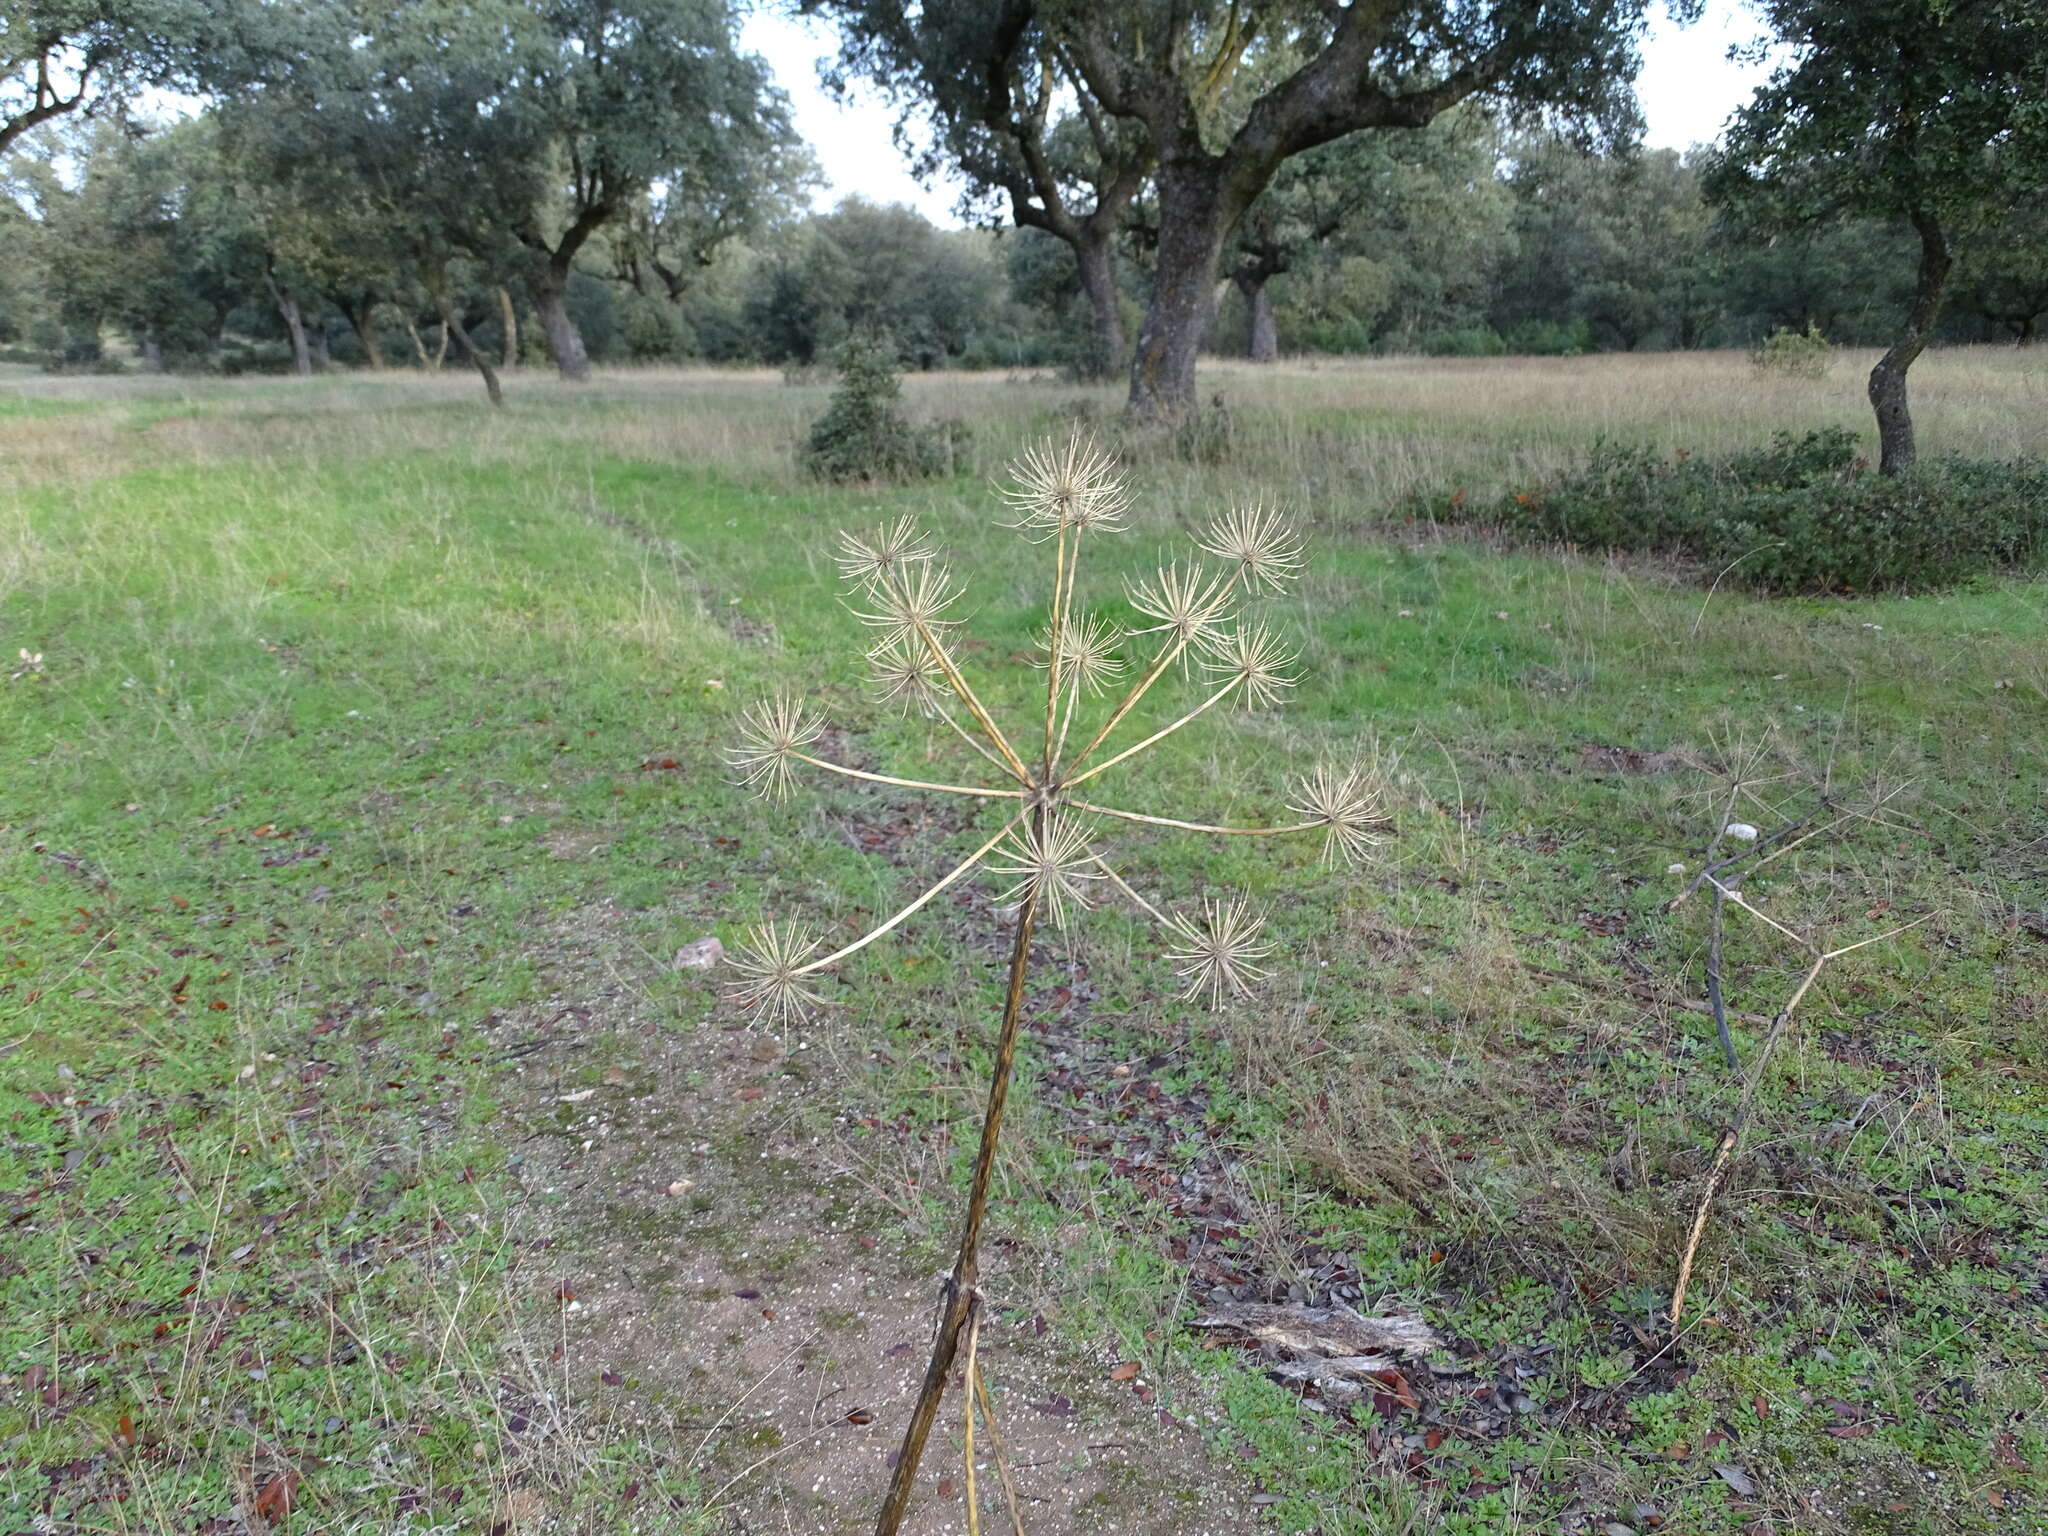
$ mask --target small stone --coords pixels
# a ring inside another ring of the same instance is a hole
[[[685,945],[676,952],[672,962],[672,969],[710,969],[723,959],[725,952],[722,942],[716,936],[707,936]]]
[[[1537,1405],[1533,1398],[1525,1394],[1516,1394],[1512,1399],[1510,1405],[1515,1414],[1529,1414],[1536,1411]]]
[[[1602,1526],[1602,1536],[1636,1536],[1635,1528],[1617,1521],[1611,1521]]]
[[[1667,874],[1677,875],[1685,873],[1687,869],[1687,865],[1682,862],[1675,862],[1667,866]]]
[[[666,1194],[670,1197],[680,1197],[689,1193],[696,1187],[693,1180],[685,1178],[676,1180],[669,1184],[666,1189]]]
[[[1748,842],[1756,841],[1759,835],[1759,830],[1751,824],[1740,822],[1729,823],[1725,830],[1725,835],[1736,840]]]

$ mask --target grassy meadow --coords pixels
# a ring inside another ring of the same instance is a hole
[[[859,930],[987,835],[993,814],[836,779],[767,805],[731,787],[721,756],[743,706],[788,687],[826,711],[837,761],[955,782],[981,766],[952,735],[875,705],[830,559],[837,530],[913,514],[969,582],[976,687],[1013,718],[1028,706],[1049,557],[1004,528],[992,479],[1026,440],[1088,424],[1123,447],[1138,495],[1130,532],[1093,550],[1083,601],[1127,618],[1120,592],[1206,515],[1257,497],[1300,517],[1311,571],[1271,614],[1305,663],[1292,703],[1175,735],[1130,797],[1148,812],[1237,825],[1279,819],[1289,777],[1326,755],[1371,762],[1385,779],[1398,833],[1364,869],[1331,872],[1314,850],[1133,828],[1116,842],[1136,886],[1176,905],[1242,888],[1270,907],[1282,948],[1259,998],[1214,1012],[1181,1003],[1152,931],[1112,905],[1043,942],[985,1279],[998,1317],[989,1366],[1035,1532],[1991,1533],[2041,1530],[2048,1487],[2048,583],[1997,582],[1919,598],[1763,601],[1657,565],[1489,544],[1384,513],[1411,490],[1513,489],[1615,434],[1706,454],[1833,422],[1869,429],[1856,357],[1822,381],[1757,377],[1741,356],[1211,365],[1220,411],[1189,438],[1121,440],[1113,391],[993,374],[908,378],[909,408],[973,426],[957,475],[908,488],[818,488],[792,454],[828,389],[757,373],[607,372],[580,390],[522,370],[493,414],[471,375],[232,380],[0,378],[0,1521],[51,1532],[860,1531],[900,1429],[973,1140],[1003,954],[993,888],[963,888],[845,966],[818,1021],[760,1029],[674,951],[773,916]],[[1446,1344],[1356,1404],[1309,1402],[1187,1322],[1226,1295],[1415,1309]],[[1913,373],[1925,452],[2038,452],[2048,352],[1932,353]],[[1712,908],[1679,896],[1730,819],[1788,834],[1722,917],[1735,1072],[1702,1011]],[[1707,1223],[1677,1336],[1661,1320],[1724,1127],[1751,1114]],[[963,1530],[956,1398],[949,1398],[916,1530]],[[1801,941],[1841,954],[1748,1075],[1811,957]]]

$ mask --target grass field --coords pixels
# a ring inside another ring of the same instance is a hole
[[[648,372],[571,390],[522,372],[495,416],[466,376],[227,381],[1,379],[0,762],[0,1528],[60,1531],[859,1531],[899,1433],[972,1140],[1002,954],[992,888],[943,901],[847,967],[821,1020],[790,1032],[755,1028],[673,952],[767,916],[872,921],[976,841],[977,815],[839,781],[766,806],[729,787],[720,755],[745,704],[791,686],[829,713],[840,760],[957,779],[977,763],[952,737],[874,706],[829,559],[837,529],[914,513],[971,579],[977,687],[1019,710],[1045,582],[988,483],[1016,446],[1081,419],[1115,431],[1111,393],[999,375],[909,379],[912,406],[970,420],[974,463],[912,489],[819,490],[796,475],[791,449],[826,393],[764,376]],[[1140,886],[1181,900],[1248,886],[1285,940],[1266,994],[1215,1014],[1179,1003],[1150,931],[1111,907],[1044,945],[987,1279],[1002,1322],[987,1351],[1036,1531],[1867,1532],[1890,1536],[2036,1531],[2048,1517],[2048,585],[2012,582],[1911,599],[1760,602],[1654,566],[1493,547],[1380,515],[1408,489],[1515,486],[1613,433],[1714,452],[1808,424],[1866,425],[1854,359],[1825,382],[1758,380],[1737,356],[1213,369],[1225,423],[1193,443],[1132,442],[1135,526],[1090,573],[1102,609],[1194,520],[1251,495],[1289,506],[1311,534],[1312,573],[1276,616],[1307,664],[1293,704],[1173,738],[1146,784],[1168,814],[1235,823],[1275,816],[1287,777],[1322,754],[1370,759],[1387,780],[1399,835],[1361,872],[1161,831],[1119,840]],[[1447,1345],[1356,1404],[1309,1403],[1186,1322],[1223,1294],[1411,1307]],[[2034,452],[2048,409],[2048,353],[1935,353],[1914,370],[1928,452]],[[1678,895],[1729,818],[1779,828],[1816,835],[1755,873],[1725,924],[1736,1072],[1701,1011],[1711,908]],[[1753,1115],[1710,1217],[1678,1337],[1661,1319],[1724,1126],[1808,957],[1791,935],[1841,948],[1753,1082]],[[935,1440],[919,1531],[963,1528],[958,1449]]]

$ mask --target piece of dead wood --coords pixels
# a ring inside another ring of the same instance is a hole
[[[1421,1355],[1437,1347],[1441,1341],[1420,1318],[1400,1316],[1369,1317],[1341,1304],[1326,1308],[1246,1302],[1220,1304],[1194,1320],[1192,1327],[1233,1330],[1273,1348],[1332,1360],[1381,1355]],[[1372,1368],[1389,1369],[1390,1362]]]
[[[1376,1388],[1378,1375],[1396,1369],[1397,1357],[1422,1355],[1438,1347],[1440,1339],[1420,1318],[1400,1316],[1366,1316],[1341,1304],[1326,1308],[1262,1303],[1225,1303],[1196,1318],[1191,1326],[1227,1330],[1260,1342],[1267,1370],[1276,1378],[1299,1384],[1313,1384],[1326,1399],[1349,1400]]]

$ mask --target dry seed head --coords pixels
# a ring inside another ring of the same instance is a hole
[[[869,582],[864,591],[878,611],[854,613],[860,621],[885,633],[877,651],[893,646],[928,646],[925,636],[957,625],[958,621],[944,617],[946,610],[958,600],[961,591],[946,568],[926,561]]]
[[[1055,813],[1046,817],[1042,829],[1035,821],[1015,831],[993,850],[986,866],[992,874],[1015,878],[1016,883],[998,899],[1006,905],[1036,895],[1041,916],[1059,928],[1065,926],[1073,909],[1088,910],[1092,886],[1105,878],[1090,842],[1093,829],[1065,815]]]
[[[1250,994],[1253,984],[1271,973],[1257,962],[1274,953],[1275,946],[1260,939],[1266,921],[1241,898],[1225,902],[1207,901],[1199,919],[1174,914],[1166,922],[1173,939],[1164,956],[1183,980],[1183,996],[1193,1001],[1205,996],[1212,1007],[1221,1002],[1226,992],[1239,997]]]
[[[910,517],[904,517],[892,524],[880,525],[864,535],[844,531],[839,535],[840,554],[835,558],[843,577],[849,584],[862,585],[889,577],[910,566],[928,564],[935,556],[935,549]]]
[[[874,669],[869,689],[878,702],[908,710],[915,709],[928,713],[942,707],[946,683],[943,671],[925,646],[894,640],[876,649],[869,657]]]
[[[1385,836],[1391,826],[1377,783],[1364,771],[1354,768],[1341,772],[1324,765],[1302,779],[1288,808],[1295,814],[1326,828],[1322,859],[1327,864],[1355,862]]]
[[[1062,630],[1059,641],[1061,682],[1073,689],[1087,688],[1091,693],[1098,693],[1123,675],[1126,662],[1116,653],[1125,635],[1118,626],[1095,616],[1070,620]],[[1033,664],[1042,667],[1048,665],[1051,647],[1049,633],[1041,633],[1038,644],[1040,656]]]
[[[1111,455],[1077,432],[1061,445],[1048,438],[1030,446],[1009,467],[1014,484],[998,489],[1019,520],[1007,525],[1043,539],[1067,529],[1121,532],[1131,497]]]
[[[1248,707],[1271,707],[1299,682],[1291,670],[1299,654],[1285,645],[1264,624],[1240,626],[1205,641],[1202,668],[1217,684],[1233,680],[1239,685],[1239,700]]]
[[[1155,621],[1151,626],[1131,629],[1133,635],[1164,633],[1181,644],[1191,644],[1213,631],[1230,615],[1232,600],[1229,577],[1213,574],[1196,562],[1184,568],[1176,561],[1158,569],[1152,581],[1127,583],[1127,601],[1142,615]]]
[[[806,963],[822,942],[815,933],[795,926],[770,922],[753,930],[746,941],[735,950],[730,961],[743,979],[728,996],[744,1008],[780,1025],[801,1020],[812,1009],[822,1005],[822,995],[803,984]]]
[[[778,799],[786,797],[794,786],[795,764],[790,754],[815,744],[823,733],[824,722],[791,698],[779,694],[769,700],[756,702],[742,711],[738,745],[725,752],[728,763],[739,775],[742,783],[760,797]]]
[[[1215,520],[1195,538],[1201,550],[1236,570],[1247,589],[1261,588],[1277,594],[1300,575],[1304,565],[1301,540],[1277,511],[1255,505],[1236,508]]]

